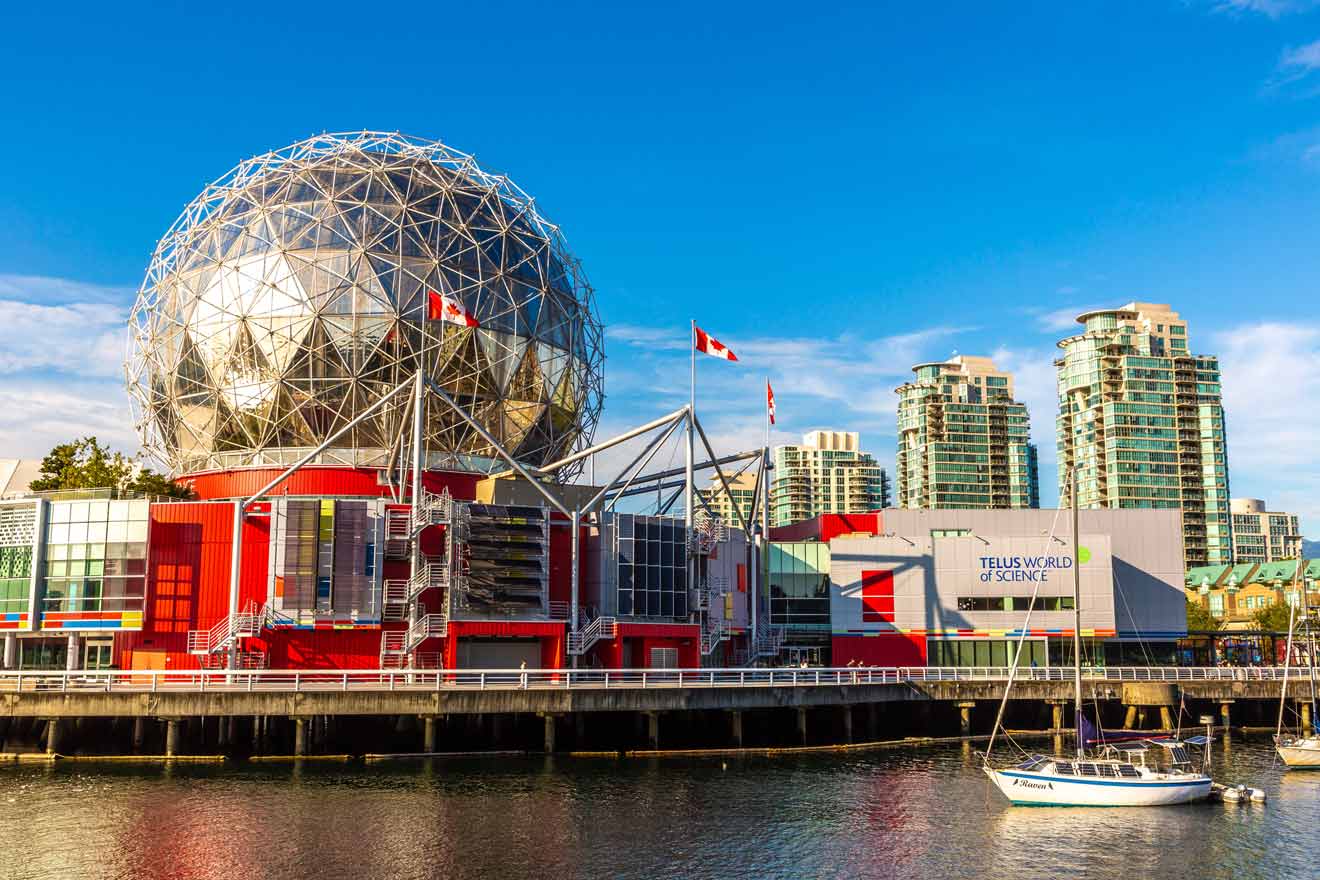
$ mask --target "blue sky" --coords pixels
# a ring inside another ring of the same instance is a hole
[[[201,187],[242,159],[320,131],[377,128],[441,139],[515,179],[562,228],[593,282],[608,330],[605,428],[621,426],[675,405],[685,394],[684,328],[691,316],[741,355],[741,366],[703,362],[702,416],[719,446],[749,446],[760,438],[760,379],[771,374],[779,400],[779,441],[816,427],[854,428],[885,463],[893,462],[895,388],[914,362],[960,353],[990,355],[1017,372],[1021,396],[1032,405],[1047,502],[1054,501],[1053,345],[1081,309],[1139,299],[1171,303],[1189,320],[1191,347],[1224,360],[1233,492],[1301,511],[1311,535],[1320,534],[1320,472],[1313,451],[1320,424],[1320,2],[1309,0],[1137,0],[1125,2],[796,5],[681,3],[601,11],[595,3],[461,4],[226,7],[183,3],[173,10],[22,3],[0,34],[0,110],[10,136],[0,146],[0,298],[10,331],[0,350],[0,456],[38,456],[54,442],[91,429],[128,449],[135,445],[118,382],[123,318],[156,240]]]

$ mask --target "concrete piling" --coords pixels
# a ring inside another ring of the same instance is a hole
[[[1065,710],[1068,701],[1052,700],[1048,702],[1051,709],[1051,730],[1058,731],[1064,729],[1065,723]]]
[[[432,753],[436,751],[437,743],[437,730],[436,717],[431,715],[423,717],[423,752]]]
[[[303,717],[296,717],[293,719],[295,728],[294,743],[294,755],[301,758],[307,754],[307,719]]]
[[[553,754],[556,750],[556,727],[557,715],[550,713],[544,713],[543,720],[544,731],[543,740],[544,751],[548,754]]]
[[[963,736],[969,736],[971,733],[972,712],[976,705],[975,702],[966,702],[958,702],[960,725],[960,731]]]
[[[797,708],[797,722],[796,724],[799,743],[805,746],[808,742],[808,733],[807,712],[806,708]]]
[[[742,712],[736,710],[729,712],[730,720],[730,734],[732,745],[737,748],[742,748],[744,743],[744,738],[743,719]]]
[[[180,735],[180,725],[181,723],[179,719],[166,719],[165,751],[166,757],[174,757],[177,755]]]

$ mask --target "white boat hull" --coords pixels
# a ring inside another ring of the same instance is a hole
[[[1309,737],[1291,741],[1286,744],[1276,741],[1276,750],[1286,766],[1294,768],[1320,768],[1320,738]]]
[[[1157,806],[1181,804],[1206,799],[1211,793],[1212,780],[1204,776],[1195,776],[1182,780],[1172,777],[1141,779],[1078,778],[1020,770],[998,770],[986,768],[987,773],[1006,797],[1014,804],[1068,806]]]

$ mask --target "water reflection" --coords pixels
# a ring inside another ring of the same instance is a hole
[[[1272,770],[1269,741],[1241,740],[1214,753],[1216,777],[1265,787],[1271,800],[1265,805],[1207,804],[1149,810],[1011,807],[980,772],[979,749],[966,746],[794,758],[727,760],[588,761],[561,757],[352,765],[118,767],[24,767],[0,771],[0,850],[8,854],[5,876],[174,878],[303,877],[361,880],[390,877],[573,878],[733,877],[917,877],[1152,876],[1213,878],[1316,875],[1310,840],[1320,815],[1320,776]]]

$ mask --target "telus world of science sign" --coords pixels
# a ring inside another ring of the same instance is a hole
[[[1071,537],[1010,537],[988,538],[968,536],[934,540],[935,587],[944,619],[942,629],[1013,630],[1025,624],[1032,630],[1072,630],[1074,623],[1074,553]],[[1113,568],[1109,535],[1083,533],[1076,557],[1080,585],[1082,630],[1112,635],[1114,620]]]
[[[1073,630],[1073,553],[1071,539],[1046,536],[986,537],[968,535],[955,537],[878,537],[834,540],[831,544],[831,622],[835,634],[924,633],[930,635],[1000,635],[1025,625],[1031,630]],[[1079,565],[1083,634],[1111,635],[1115,629],[1113,571],[1110,536],[1083,533]]]

